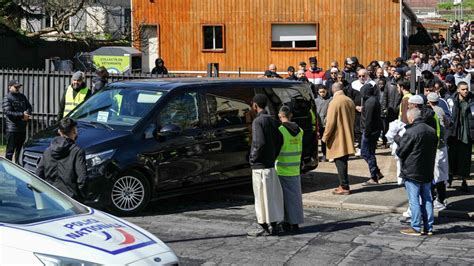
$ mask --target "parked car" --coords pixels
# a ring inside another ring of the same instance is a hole
[[[85,206],[75,201],[37,177],[5,159],[0,158],[0,265],[133,265],[178,265],[178,259],[174,252],[155,236],[141,228],[133,224],[111,215]]]
[[[163,80],[127,81],[112,83],[71,112],[68,116],[78,121],[78,145],[85,149],[88,169],[88,195],[85,203],[94,206],[107,206],[116,213],[124,215],[136,213],[145,207],[150,200],[251,182],[251,172],[247,158],[251,140],[251,124],[255,114],[251,107],[251,101],[256,93],[266,94],[270,100],[267,110],[277,118],[277,112],[283,104],[291,106],[294,113],[294,120],[304,130],[303,171],[309,171],[317,166],[317,149],[315,108],[314,97],[308,85],[298,82],[270,79],[251,80],[239,79],[169,79]],[[35,171],[43,152],[57,133],[57,127],[52,127],[37,134],[25,144],[22,154],[22,166],[31,171]]]

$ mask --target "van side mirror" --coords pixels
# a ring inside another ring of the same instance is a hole
[[[158,135],[162,137],[168,137],[177,136],[181,134],[181,129],[179,126],[172,124],[167,124],[161,128]]]

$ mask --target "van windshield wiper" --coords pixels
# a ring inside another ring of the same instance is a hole
[[[109,125],[108,124],[95,121],[89,121],[87,122],[93,125],[100,125],[104,127],[109,129],[110,130],[114,130],[114,128]]]

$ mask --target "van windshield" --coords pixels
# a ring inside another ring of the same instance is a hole
[[[104,90],[94,95],[83,104],[71,113],[70,117],[76,120],[93,124],[101,124],[108,128],[130,129],[148,113],[156,103],[166,92],[153,90],[141,89],[119,88]]]

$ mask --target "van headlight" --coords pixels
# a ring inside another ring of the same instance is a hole
[[[71,258],[64,257],[52,255],[50,255],[35,253],[35,256],[46,266],[53,266],[74,265],[91,265],[95,266],[101,264],[94,263],[87,261],[79,260]]]
[[[102,152],[91,154],[86,155],[86,161],[87,169],[90,169],[99,165],[100,165],[113,156],[115,150],[113,149]]]

